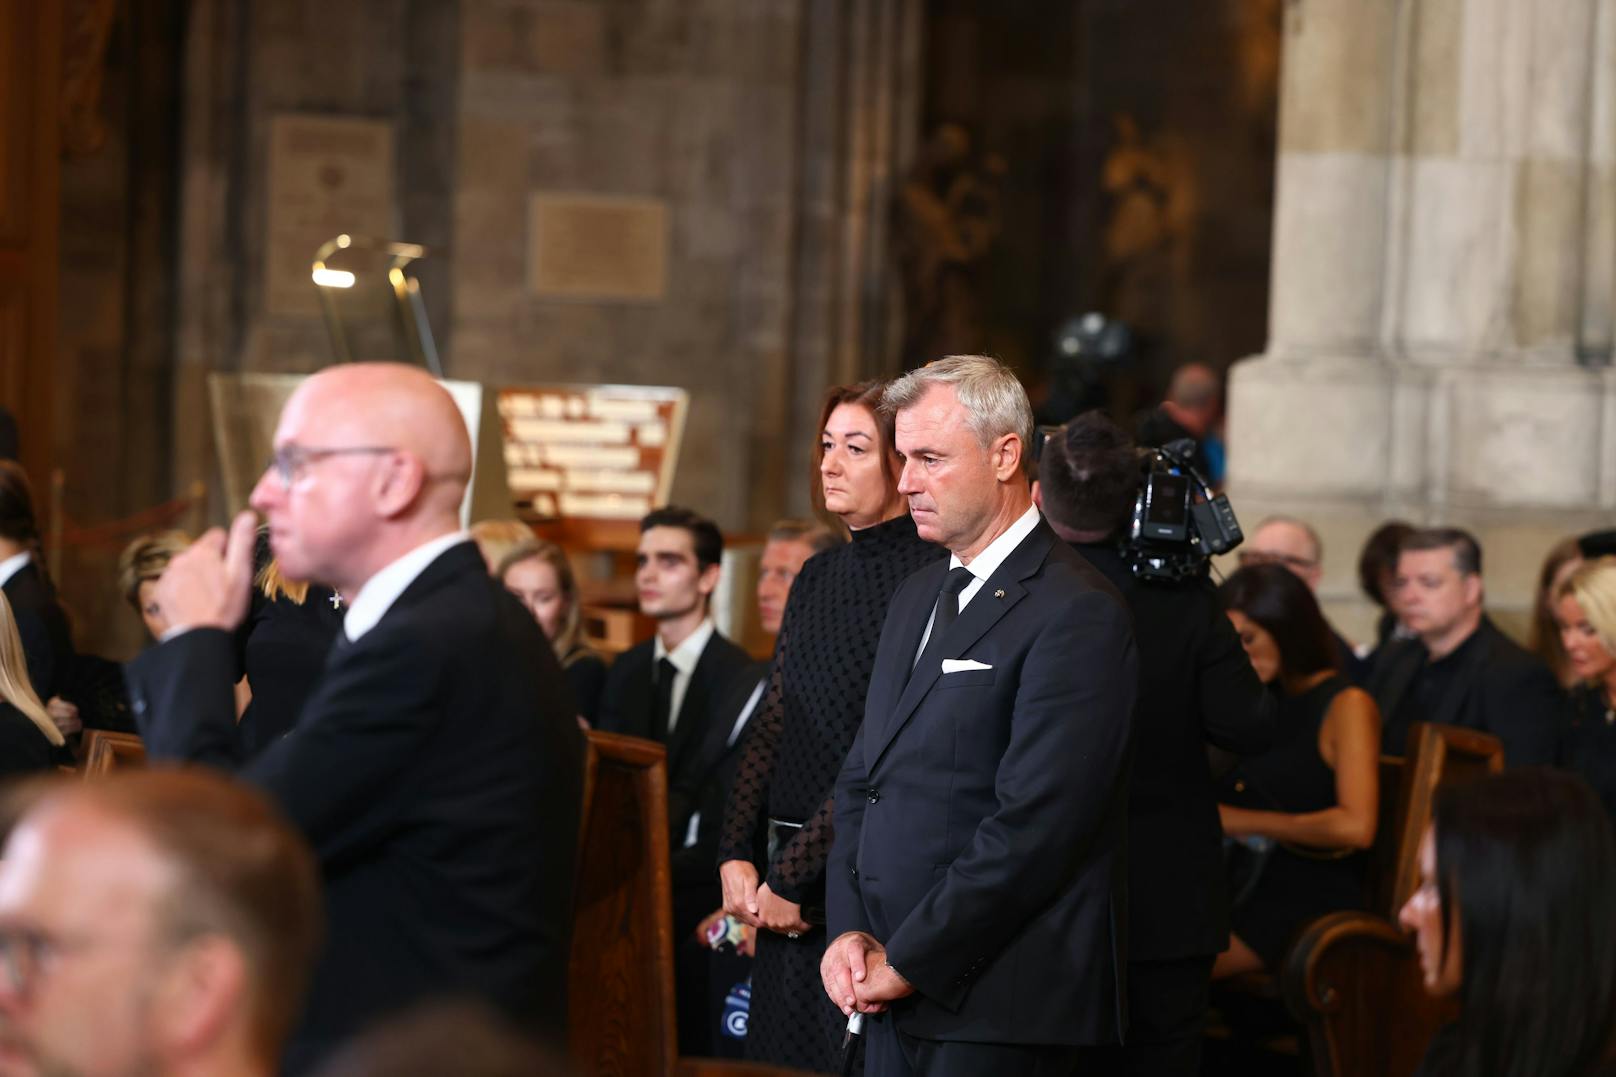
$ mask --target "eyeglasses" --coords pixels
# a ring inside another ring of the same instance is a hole
[[[1264,564],[1280,564],[1295,570],[1307,570],[1316,567],[1316,561],[1294,555],[1258,550],[1242,550],[1238,555],[1239,564],[1243,567]]]
[[[274,470],[284,490],[289,489],[293,482],[302,475],[308,466],[326,458],[349,455],[378,455],[398,451],[393,447],[369,446],[314,448],[288,444],[274,451],[266,464],[266,470]]]
[[[93,944],[89,939],[69,940],[54,937],[36,929],[18,927],[0,928],[0,972],[4,977],[6,986],[19,995],[25,995],[65,952],[72,949],[81,949]]]

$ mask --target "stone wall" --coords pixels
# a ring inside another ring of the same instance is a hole
[[[1616,6],[1606,0],[1521,5],[1510,0],[1452,0],[1407,5],[1388,0],[1302,0],[1287,6],[1272,298],[1267,351],[1233,371],[1230,400],[1230,488],[1245,519],[1280,510],[1311,519],[1326,536],[1326,598],[1348,634],[1367,632],[1372,613],[1352,587],[1353,560],[1364,535],[1386,517],[1469,527],[1483,540],[1490,605],[1514,628],[1525,622],[1541,557],[1563,535],[1608,525],[1616,511],[1616,375],[1608,365],[1616,300],[1616,186],[1611,182],[1616,115]]]

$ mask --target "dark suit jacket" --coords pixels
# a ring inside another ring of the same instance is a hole
[[[893,1007],[894,1020],[912,1036],[991,1043],[1080,1044],[1119,1042],[1124,1015],[1126,758],[1137,679],[1137,659],[1127,611],[1106,580],[1041,522],[984,584],[911,675],[910,666],[949,566],[943,560],[908,577],[894,596],[878,646],[862,724],[836,784],[834,843],[826,874],[830,935],[863,930],[886,944],[889,962],[918,992]],[[941,658],[972,659],[991,668],[941,674]]]
[[[1419,640],[1389,641],[1377,652],[1367,688],[1375,698],[1383,717],[1383,751],[1403,756],[1412,719],[1461,726],[1493,734],[1503,741],[1507,765],[1554,764],[1563,733],[1569,722],[1569,699],[1544,663],[1504,635],[1484,616],[1477,630],[1445,660],[1457,663],[1447,691],[1428,712],[1412,716],[1399,713],[1399,706],[1427,667],[1427,651]]]
[[[29,676],[36,693],[43,702],[64,693],[74,656],[71,636],[65,616],[52,590],[35,564],[31,560],[11,576],[3,586],[5,596],[12,608],[27,661]]]
[[[196,761],[234,770],[266,789],[313,844],[323,870],[328,910],[327,941],[288,1064],[297,1069],[367,1022],[431,996],[464,993],[495,1003],[528,1026],[556,1033],[564,1028],[573,867],[580,805],[582,746],[565,680],[531,615],[490,578],[474,544],[467,542],[444,551],[400,596],[376,626],[351,645],[341,633],[296,728],[247,761],[237,735],[231,677],[235,643],[227,632],[198,628],[152,649],[130,666],[131,695],[148,751],[155,758]]]
[[[1229,910],[1216,786],[1205,747],[1209,744],[1243,757],[1265,752],[1273,740],[1278,709],[1256,674],[1210,583],[1204,579],[1173,586],[1135,578],[1113,544],[1076,547],[1119,591],[1131,612],[1139,657],[1140,688],[1133,715],[1134,745],[1130,778],[1128,835],[1130,960],[1164,960],[1217,954],[1228,947]]]
[[[668,744],[669,825],[672,850],[680,850],[692,814],[700,805],[703,791],[710,780],[716,763],[709,733],[714,722],[720,693],[736,673],[752,661],[745,651],[715,630],[702,652],[690,679]],[[597,725],[601,730],[651,739],[652,733],[654,642],[648,639],[620,655],[608,671]],[[711,857],[703,867],[712,869]]]
[[[729,792],[740,758],[744,732],[732,744],[727,740],[741,711],[770,669],[770,661],[750,662],[732,672],[726,684],[719,689],[703,752],[709,763],[708,779],[700,790],[696,808],[700,813],[696,844],[688,848],[676,848],[672,855],[674,880],[715,880],[719,841]]]

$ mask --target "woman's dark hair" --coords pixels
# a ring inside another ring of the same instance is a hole
[[[877,441],[877,452],[883,477],[889,488],[895,490],[898,482],[898,464],[895,446],[895,422],[893,416],[882,412],[880,402],[888,383],[880,380],[869,380],[853,384],[833,386],[827,390],[820,412],[818,425],[814,431],[814,448],[812,462],[811,502],[816,516],[840,530],[846,528],[841,520],[825,509],[822,476],[820,470],[824,454],[823,433],[834,410],[844,404],[852,404],[867,410],[872,417]]]
[[[1387,598],[1381,591],[1381,575],[1388,570],[1395,574],[1402,543],[1414,532],[1413,526],[1399,519],[1382,524],[1366,540],[1359,555],[1357,570],[1360,589],[1376,605],[1384,609],[1388,607]]]
[[[1131,438],[1102,412],[1096,410],[1083,413],[1049,435],[1040,456],[1038,473],[1043,510],[1051,521],[1069,531],[1111,535],[1130,519],[1141,482],[1140,458]]]
[[[39,537],[31,487],[26,473],[19,463],[8,460],[0,460],[0,538],[28,545],[37,545]]]
[[[1433,814],[1437,876],[1446,941],[1451,917],[1457,911],[1462,965],[1455,1072],[1478,1077],[1578,1077],[1609,1058],[1616,1022],[1616,840],[1602,802],[1580,777],[1541,766],[1517,769],[1439,790]]]
[[[1274,638],[1280,654],[1282,675],[1296,676],[1339,668],[1334,639],[1311,589],[1288,569],[1278,564],[1258,564],[1240,568],[1219,587],[1219,595],[1226,609],[1240,612],[1259,625]]]

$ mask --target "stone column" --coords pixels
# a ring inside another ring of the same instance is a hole
[[[1616,187],[1612,180],[1612,0],[1522,4],[1509,0],[1296,0],[1287,9],[1269,348],[1233,369],[1230,387],[1230,492],[1248,530],[1272,511],[1311,519],[1327,542],[1325,604],[1348,634],[1365,635],[1373,615],[1353,589],[1355,555],[1366,533],[1387,517],[1470,527],[1488,550],[1489,604],[1511,628],[1524,623],[1540,558],[1558,537],[1606,523],[1616,505],[1616,378],[1577,359],[1609,354],[1616,275]]]

